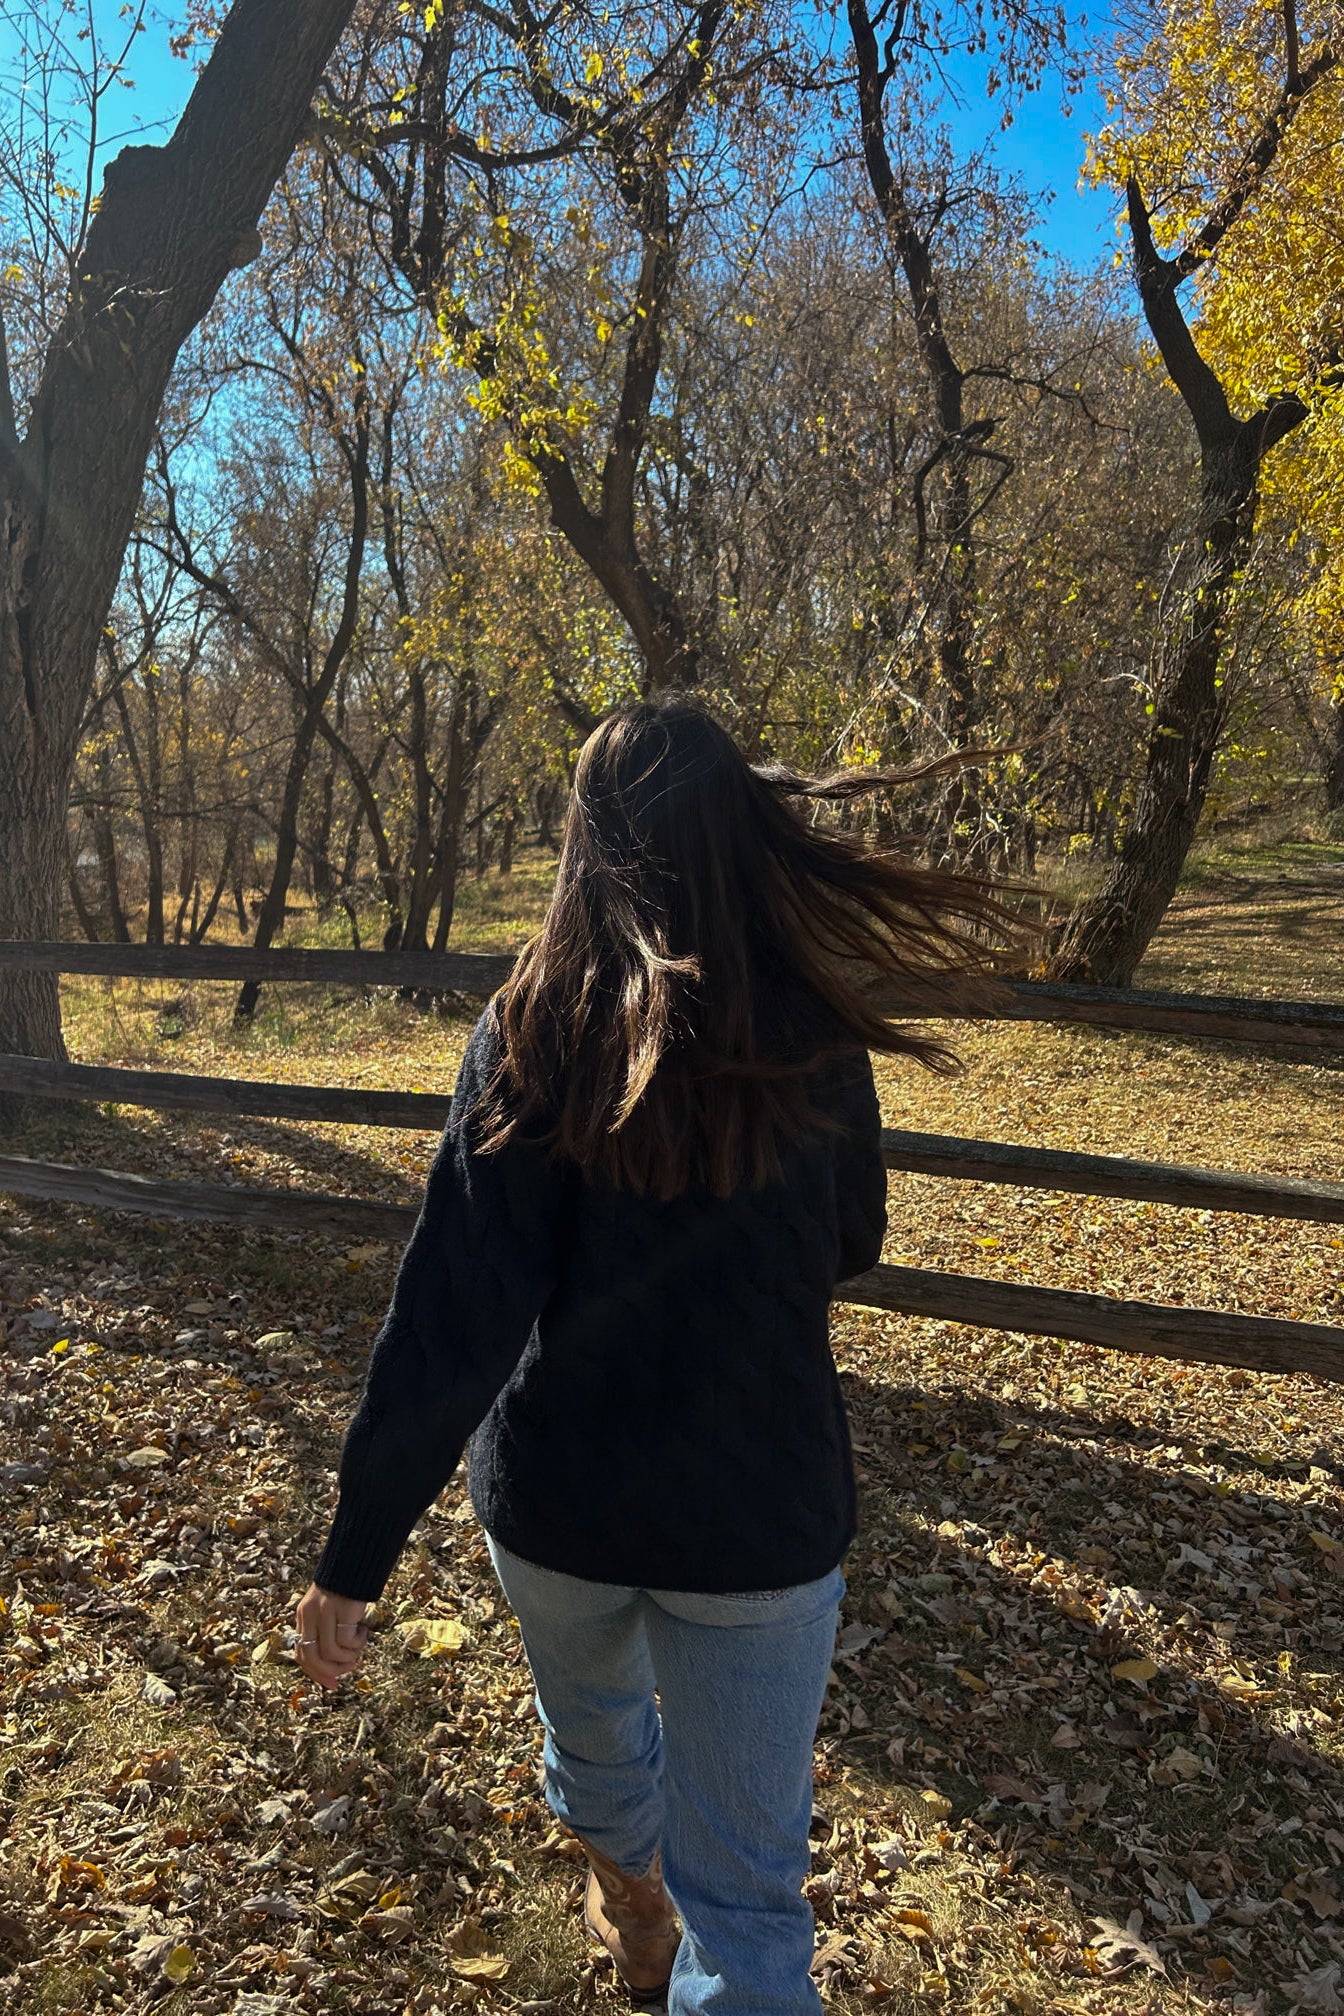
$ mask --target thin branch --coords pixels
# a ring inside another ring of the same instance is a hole
[[[2,304],[0,304],[0,466],[11,464],[17,469],[20,459],[20,445],[13,396],[6,331]]]
[[[1068,389],[1055,384],[1049,379],[1022,372],[1007,366],[978,365],[967,367],[963,374],[965,379],[984,378],[1006,383],[1020,389],[1032,389],[1077,408],[1095,431],[1108,431],[1123,434],[1128,431],[1123,425],[1105,421],[1093,411],[1085,395],[1078,388]]]
[[[408,120],[359,136],[359,147],[390,148],[408,143],[441,144],[453,158],[481,167],[512,170],[549,163],[570,157],[580,148],[592,129],[572,133],[548,145],[525,149],[498,151],[484,147],[456,125],[439,132],[428,120]]]
[[[1286,75],[1287,89],[1295,92],[1299,87],[1300,57],[1300,39],[1296,11],[1295,0],[1283,0],[1283,11],[1286,49]]]
[[[1131,176],[1126,185],[1127,207],[1137,284],[1144,313],[1167,370],[1190,412],[1203,451],[1228,443],[1237,429],[1222,384],[1200,353],[1183,315],[1176,291],[1180,275],[1177,261],[1163,258],[1155,247],[1150,214],[1137,178]]]
[[[1177,282],[1189,277],[1205,264],[1262,184],[1276,158],[1289,129],[1309,94],[1338,64],[1339,54],[1329,43],[1324,42],[1304,68],[1299,68],[1296,23],[1291,0],[1285,0],[1285,20],[1289,27],[1288,74],[1274,106],[1264,120],[1256,139],[1249,145],[1224,194],[1199,231],[1172,262]]]

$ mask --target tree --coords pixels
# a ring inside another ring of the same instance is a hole
[[[551,519],[624,617],[642,661],[644,683],[695,682],[703,651],[641,524],[639,478],[649,442],[683,249],[692,221],[709,196],[710,165],[760,66],[748,17],[736,20],[724,0],[683,7],[537,12],[527,0],[469,0],[459,17],[428,8],[422,24],[393,17],[393,33],[374,16],[370,48],[327,91],[320,127],[334,168],[363,193],[381,255],[441,328],[444,356],[477,377],[481,415],[507,428],[518,481],[545,501]],[[450,91],[453,63],[466,57],[476,82]],[[590,725],[572,694],[556,690],[577,725]]]
[[[0,874],[0,937],[44,939],[57,936],[69,778],[104,627],[130,533],[156,419],[178,350],[212,304],[228,274],[256,257],[257,219],[299,136],[317,83],[353,8],[353,0],[234,0],[177,127],[166,145],[125,147],[107,167],[100,200],[93,199],[91,132],[87,185],[62,244],[64,271],[58,315],[26,374],[32,389],[25,413],[2,330],[0,336]],[[43,1056],[64,1055],[55,975],[0,971],[0,1050]]]
[[[1193,9],[1182,2],[1159,9],[1137,54],[1120,60],[1116,84],[1122,117],[1098,142],[1098,170],[1123,187],[1137,292],[1157,352],[1184,405],[1198,445],[1197,493],[1154,645],[1148,746],[1138,798],[1118,858],[1100,889],[1074,912],[1049,968],[1054,978],[1127,986],[1173,895],[1202,812],[1231,694],[1221,675],[1225,639],[1251,554],[1262,467],[1273,449],[1304,424],[1337,366],[1339,327],[1323,328],[1302,254],[1302,229],[1320,194],[1314,183],[1323,135],[1338,125],[1337,48],[1325,38],[1304,58],[1295,0],[1276,8],[1205,0]],[[1257,322],[1295,339],[1269,374],[1236,366],[1235,350]],[[1232,299],[1193,330],[1179,291],[1194,280],[1202,307],[1222,301],[1226,272]],[[1250,240],[1250,260],[1238,263],[1238,237]]]
[[[380,401],[385,416],[395,411],[411,367],[403,357],[394,372],[369,374],[370,324],[376,322],[377,304],[370,301],[366,272],[338,210],[322,202],[307,178],[291,178],[269,216],[279,244],[260,266],[252,287],[265,352],[239,361],[273,389],[280,412],[292,420],[301,445],[288,461],[305,466],[301,495],[276,509],[274,499],[252,493],[241,542],[252,582],[241,582],[233,570],[205,562],[177,510],[175,487],[167,469],[160,473],[169,543],[164,559],[192,576],[291,695],[292,713],[285,776],[275,823],[275,853],[256,923],[254,946],[265,951],[281,931],[300,846],[300,818],[313,752],[320,737],[337,738],[327,712],[347,666],[361,616],[363,576],[374,516],[373,431]],[[239,991],[236,1019],[251,1020],[260,995],[260,981],[249,978]],[[258,462],[286,462],[286,446],[268,427]],[[292,516],[307,526],[306,542],[285,525]]]

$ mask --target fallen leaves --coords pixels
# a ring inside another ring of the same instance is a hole
[[[309,1823],[314,1832],[326,1838],[331,1838],[346,1831],[350,1825],[351,1811],[351,1797],[346,1793],[327,1802],[310,1815]]]
[[[133,1469],[154,1469],[169,1463],[168,1451],[156,1445],[145,1445],[129,1451],[122,1460],[125,1465]]]
[[[410,1937],[415,1930],[414,1913],[409,1906],[394,1906],[385,1910],[377,1909],[366,1912],[359,1921],[360,1929],[396,1944]]]
[[[1029,1803],[1039,1800],[1042,1796],[1040,1787],[1022,1778],[1002,1773],[990,1773],[984,1780],[984,1788],[992,1797]]]
[[[1149,1766],[1148,1775],[1153,1783],[1169,1785],[1178,1782],[1192,1782],[1202,1775],[1204,1768],[1203,1760],[1184,1746],[1177,1745]]]
[[[1133,1911],[1124,1927],[1108,1917],[1096,1917],[1091,1921],[1096,1930],[1091,1942],[1092,1949],[1110,1972],[1118,1974],[1140,1965],[1159,1975],[1166,1975],[1166,1966],[1155,1946],[1143,1936],[1144,1924],[1142,1911]]]
[[[1303,2011],[1319,2012],[1319,2016],[1340,2016],[1344,2009],[1344,2003],[1339,1992],[1344,1973],[1338,1961],[1328,1961],[1306,1973],[1300,1974],[1281,1984],[1282,1991]]]
[[[1326,1565],[1333,1574],[1344,1580],[1344,1541],[1331,1534],[1314,1529],[1309,1532],[1309,1538],[1312,1544],[1323,1556]]]
[[[160,1978],[172,1986],[181,1986],[192,1973],[197,1962],[193,1948],[171,1931],[165,1934],[152,1930],[141,1935],[128,1950],[127,1963],[134,1972],[145,1978]]]
[[[360,1913],[378,1896],[382,1886],[377,1876],[361,1867],[342,1873],[317,1893],[316,1903],[318,1910],[330,1916],[340,1917]]]
[[[1152,1659],[1145,1656],[1122,1661],[1112,1667],[1111,1672],[1113,1678],[1145,1684],[1157,1677],[1160,1669]]]
[[[303,1907],[295,1897],[284,1893],[258,1893],[244,1899],[237,1908],[241,1915],[281,1920],[294,1920],[303,1917]]]
[[[55,1901],[63,1893],[103,1889],[106,1885],[106,1874],[101,1865],[66,1854],[62,1854],[57,1857],[48,1885],[47,1893],[48,1901]]]
[[[31,1948],[31,1936],[23,1920],[13,1912],[0,1909],[0,1945],[19,1957],[25,1957]]]
[[[293,1603],[320,1535],[334,1461],[397,1255],[197,1227],[127,1236],[71,1212],[0,1208],[0,1322],[6,1321],[0,1661],[13,1721],[0,1726],[19,1775],[11,1832],[31,1860],[42,1953],[7,1939],[2,2016],[34,2007],[38,1967],[85,1966],[87,2004],[139,2011],[171,1985],[165,1961],[190,1951],[185,2000],[208,2016],[300,2016],[307,2008],[526,2003],[607,2007],[608,1980],[584,1987],[574,1844],[548,1851],[528,1682],[457,1481],[416,1533],[358,1681],[322,1698],[289,1665]],[[1273,2006],[1338,2016],[1344,1724],[1344,1538],[1336,1476],[1344,1407],[1325,1384],[1122,1359],[1059,1344],[837,1312],[835,1331],[866,1495],[818,1761],[819,1840],[810,1879],[824,1980],[837,2010],[1151,2010],[1153,2016]],[[1323,1315],[1325,1245],[1316,1229],[895,1177],[892,1234],[916,1264],[976,1263],[1047,1281]],[[974,1031],[985,1070],[949,1087],[901,1075],[902,1123],[1013,1137],[1027,1108],[1058,1144],[1148,1153],[1173,1073],[1222,1096],[1208,1159],[1269,1168],[1275,1156],[1249,1116],[1300,1128],[1279,1164],[1295,1174],[1330,1149],[1337,1082],[1318,1071],[1118,1037]],[[389,1135],[375,1160],[366,1133],[238,1124],[249,1179],[412,1197],[432,1144]],[[223,1152],[208,1123],[158,1115],[86,1158],[205,1179]],[[513,1922],[535,1904],[568,1941],[550,1978]],[[446,1083],[464,1030],[415,1024],[406,1056],[447,1039]],[[294,1051],[266,1073],[337,1077]],[[130,1955],[162,1949],[159,1974],[133,1970]],[[970,1096],[978,1124],[937,1103]],[[140,1691],[149,1674],[168,1692],[161,1709]]]
[[[1218,1675],[1216,1684],[1220,1692],[1240,1702],[1257,1702],[1271,1698],[1274,1690],[1261,1686],[1253,1676],[1233,1669]]]
[[[510,1961],[494,1949],[481,1922],[473,1917],[464,1917],[456,1924],[446,1938],[445,1944],[450,1956],[449,1964],[454,1975],[463,1980],[475,1982],[489,1982],[503,1980],[510,1971]]]
[[[457,1654],[469,1643],[469,1634],[462,1621],[453,1619],[419,1617],[398,1624],[396,1628],[401,1641],[403,1651],[423,1657]]]
[[[887,1914],[884,1922],[893,1926],[900,1932],[911,1939],[931,1941],[933,1936],[933,1924],[930,1915],[926,1911],[910,1908],[894,1909]]]

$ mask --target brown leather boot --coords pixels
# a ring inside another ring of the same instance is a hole
[[[589,1930],[610,1954],[623,1981],[639,1995],[654,1995],[666,1988],[680,1941],[680,1928],[662,1878],[660,1850],[642,1877],[629,1876],[577,1834],[590,1868],[585,1897],[585,1920]]]

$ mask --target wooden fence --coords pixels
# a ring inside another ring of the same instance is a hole
[[[883,1264],[837,1289],[837,1299],[900,1313],[1075,1340],[1143,1354],[1344,1379],[1344,1328],[1137,1301]],[[889,1168],[950,1178],[1344,1224],[1344,1186],[887,1129],[882,1141]],[[443,1095],[284,1084],[81,1065],[0,1054],[0,1093],[247,1116],[438,1130],[450,1103]],[[362,988],[383,985],[486,996],[508,976],[510,956],[358,953],[218,947],[187,948],[0,942],[0,966],[151,978],[313,980]],[[401,1241],[409,1234],[417,1207],[388,1201],[153,1180],[129,1174],[0,1156],[0,1192],[173,1218],[226,1219],[258,1227]],[[925,1015],[969,1014],[1093,1024],[1195,1037],[1292,1045],[1306,1051],[1344,1050],[1344,1006],[1012,983],[1002,989],[992,1008],[969,1008],[925,990],[890,1002]]]
[[[278,949],[259,951],[249,946],[166,947],[135,945],[0,940],[0,966],[111,977],[328,983],[362,989],[387,986],[483,996],[502,984],[512,969],[513,955]],[[1151,1032],[1325,1049],[1344,1049],[1344,1005],[1192,995],[1148,990],[1121,990],[1030,981],[999,982],[1000,999],[992,1010],[959,1001],[954,986],[927,983],[905,996],[889,989],[881,997],[885,1005],[922,1015],[1082,1023]]]

